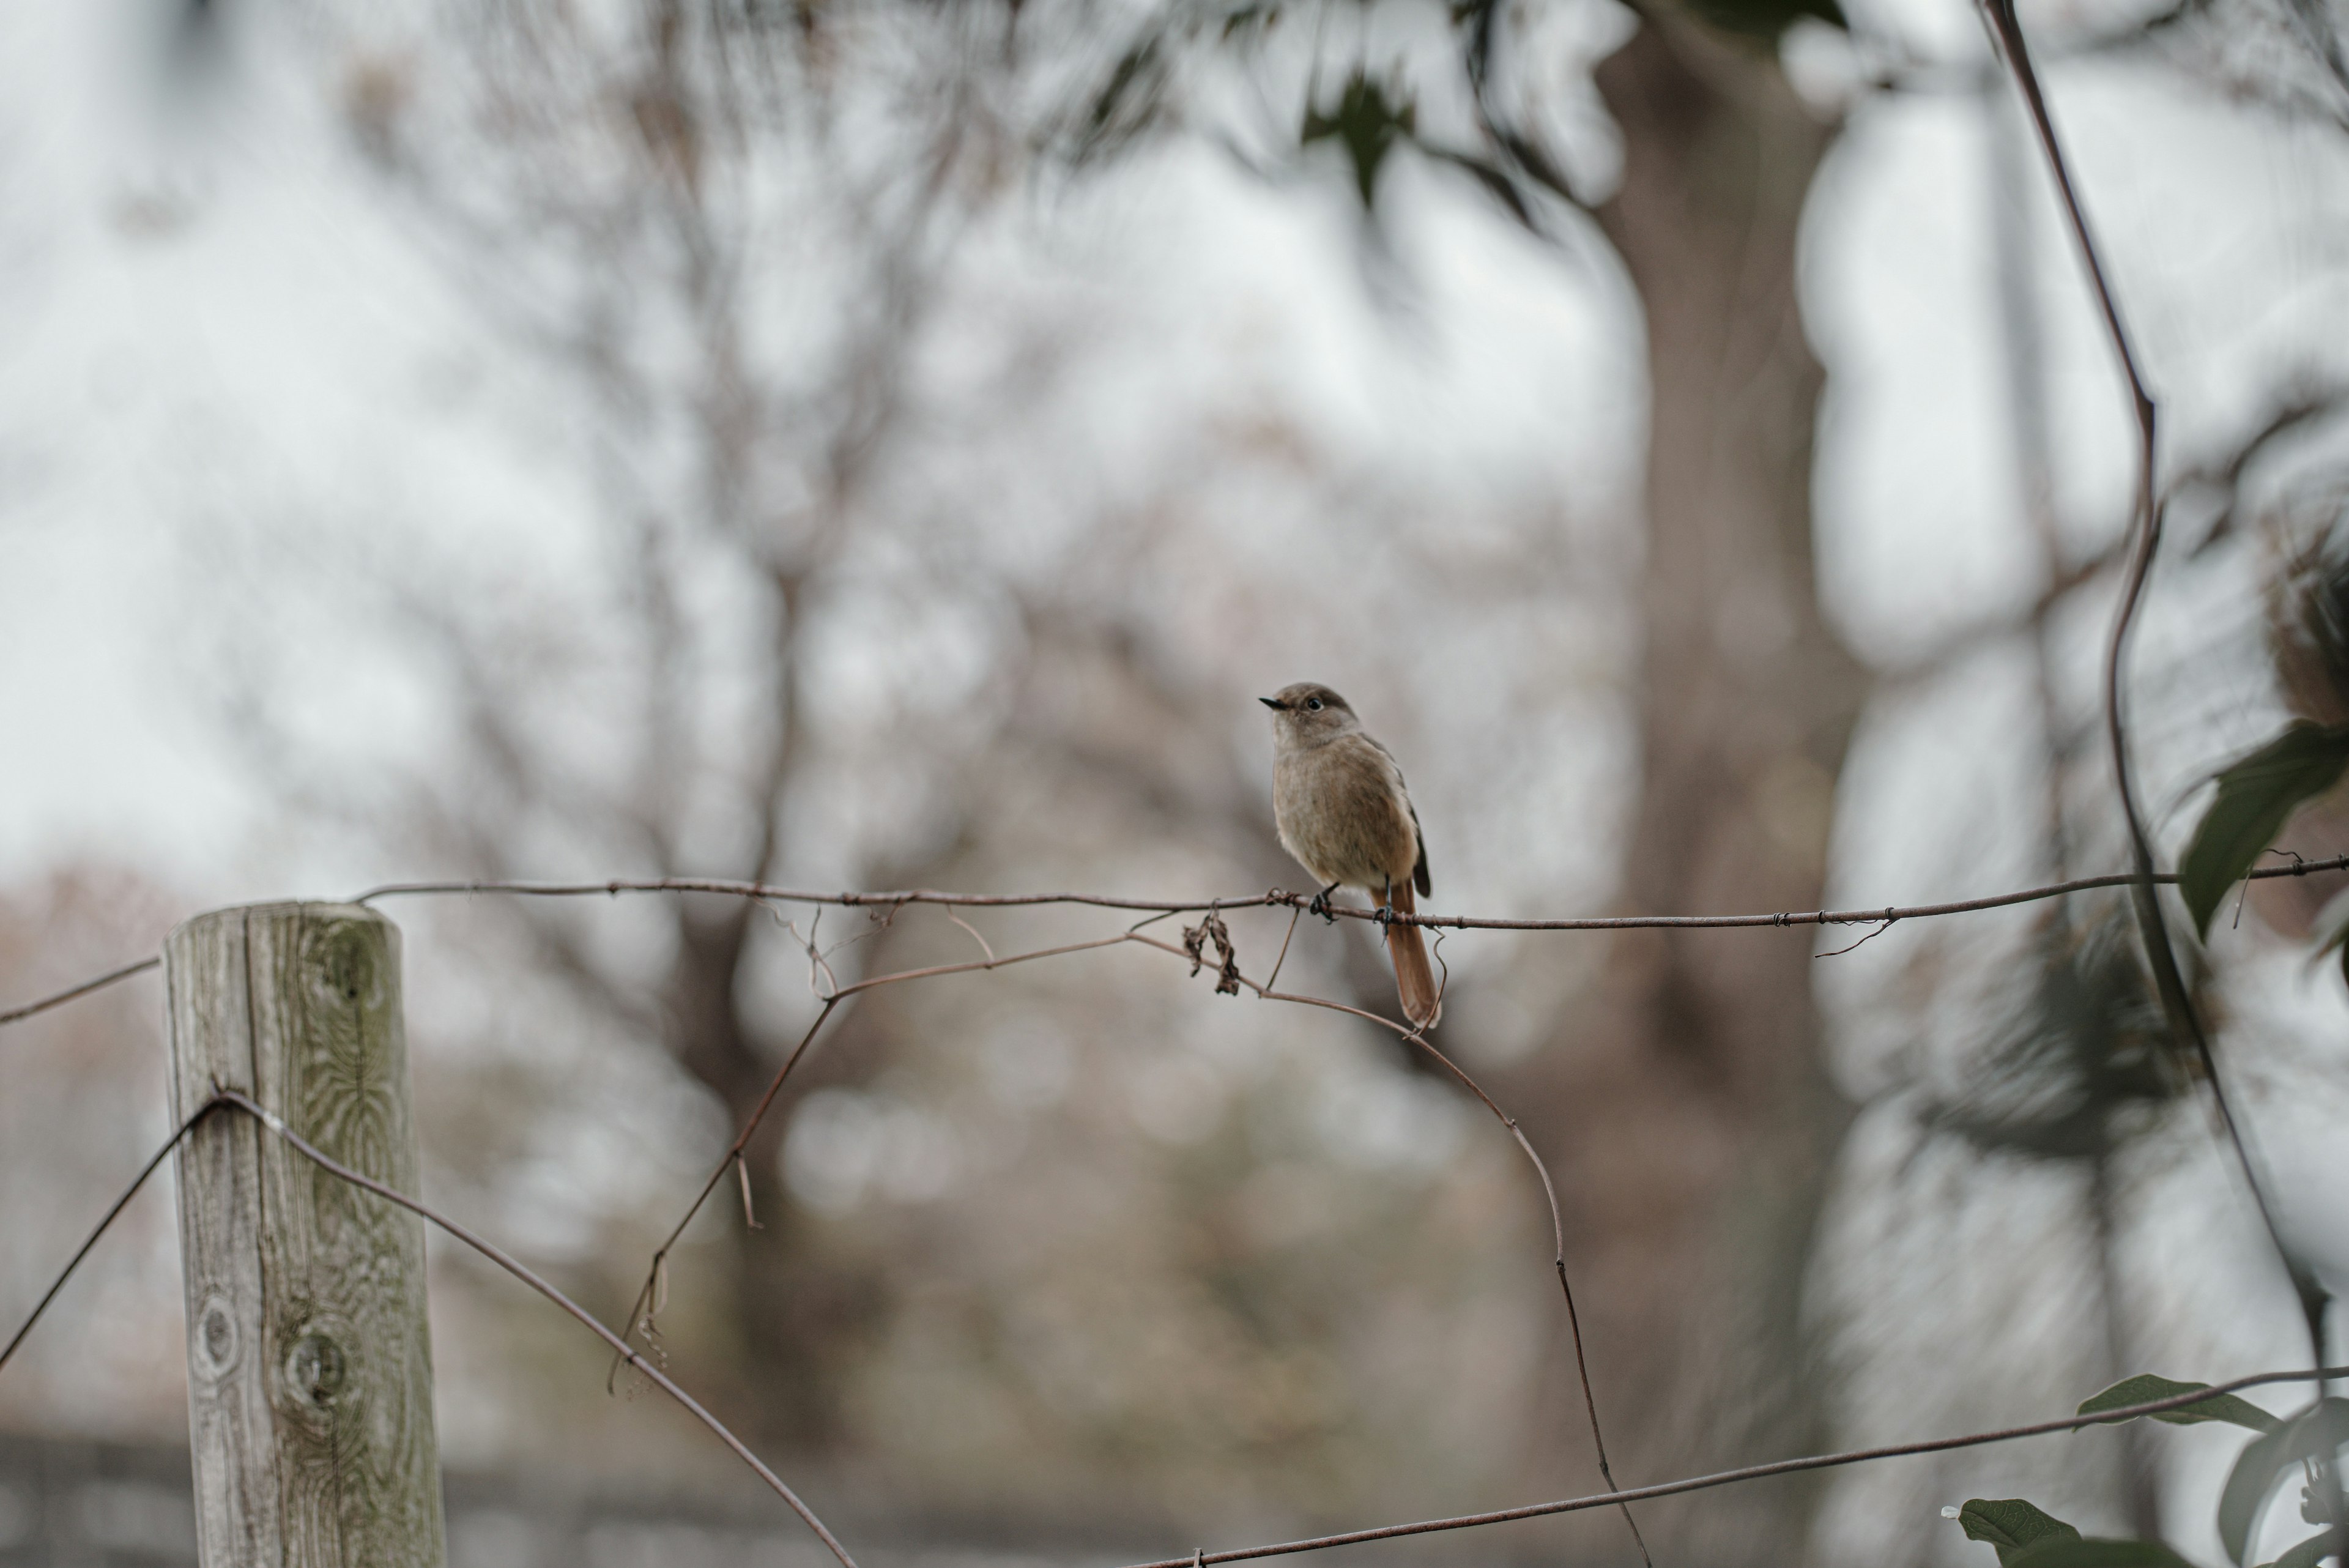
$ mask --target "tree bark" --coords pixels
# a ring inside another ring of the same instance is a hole
[[[1820,904],[1835,783],[1867,686],[1862,670],[1822,618],[1812,561],[1810,477],[1821,369],[1804,337],[1796,293],[1796,241],[1805,198],[1832,132],[1792,92],[1775,58],[1666,13],[1654,13],[1596,76],[1626,143],[1621,187],[1598,215],[1646,307],[1651,410],[1646,493],[1640,790],[1619,892],[1624,909],[1645,912],[1813,909]],[[1598,1398],[1619,1484],[1799,1450],[1814,1425],[1797,1308],[1811,1227],[1847,1110],[1824,1075],[1811,983],[1814,933],[1637,930],[1616,940],[1601,981],[1512,1088],[1559,1175]],[[1715,1566],[1799,1557],[1807,1491],[1773,1483],[1651,1511],[1659,1555]],[[1554,1430],[1574,1433],[1570,1365],[1558,1389]]]

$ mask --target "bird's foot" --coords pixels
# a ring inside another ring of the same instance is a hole
[[[1340,885],[1334,882],[1319,890],[1308,904],[1308,913],[1319,916],[1328,924],[1334,925],[1335,919],[1329,902],[1330,896]]]

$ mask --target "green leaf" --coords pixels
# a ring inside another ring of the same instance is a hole
[[[2097,1538],[2045,1540],[2005,1558],[2004,1568],[2194,1568],[2190,1562],[2158,1542]]]
[[[2046,1540],[2018,1552],[2006,1561],[2005,1568],[2193,1568],[2193,1564],[2165,1545],[2153,1542],[2101,1538]]]
[[[2333,1535],[2328,1532],[2300,1542],[2264,1568],[2316,1568],[2323,1558],[2332,1553]]]
[[[2018,1552],[2045,1541],[2078,1541],[2079,1533],[2074,1526],[2050,1516],[2025,1500],[1971,1500],[1964,1503],[1956,1517],[1969,1539],[1993,1544],[2002,1568],[2010,1568]]]
[[[2270,742],[2217,774],[2218,793],[2198,826],[2179,868],[2179,886],[2199,935],[2206,935],[2211,919],[2228,889],[2245,876],[2298,805],[2329,789],[2349,766],[2349,726],[2323,726],[2298,720]]]
[[[2148,1417],[2181,1426],[2221,1420],[2265,1434],[2281,1428],[2282,1419],[2232,1394],[2223,1394]],[[2181,1382],[2145,1373],[2122,1380],[2082,1403],[2076,1413],[2085,1416],[2180,1396],[2210,1386],[2207,1384]]]
[[[2349,1440],[2349,1399],[2329,1397],[2290,1418],[2279,1429],[2250,1443],[2240,1456],[2223,1488],[2217,1520],[2223,1544],[2234,1562],[2245,1563],[2250,1541],[2268,1499],[2281,1475],[2291,1467],[2321,1453],[2329,1453]]]

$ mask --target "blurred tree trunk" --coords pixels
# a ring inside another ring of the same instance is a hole
[[[1867,679],[1822,618],[1814,579],[1810,481],[1821,370],[1804,337],[1796,295],[1796,239],[1806,195],[1831,134],[1786,84],[1774,53],[1654,14],[1596,76],[1626,142],[1621,186],[1598,215],[1645,304],[1651,371],[1640,797],[1619,895],[1627,911],[1715,912],[1818,908],[1834,789]],[[1617,1480],[1627,1486],[1740,1459],[1802,1451],[1815,1427],[1797,1301],[1812,1225],[1847,1110],[1824,1074],[1811,983],[1815,931],[1629,931],[1617,940],[1592,995],[1512,1087],[1557,1167],[1601,1415],[1609,1417]],[[1775,1483],[1651,1510],[1651,1539],[1673,1561],[1721,1565],[1799,1557],[1807,1493]],[[1572,1434],[1570,1367],[1557,1389],[1561,1441]]]
[[[788,1108],[780,1106],[764,1120],[745,1151],[745,1160],[713,1197],[728,1247],[738,1383],[721,1397],[730,1416],[767,1440],[800,1447],[819,1447],[833,1432],[838,1390],[836,1375],[858,1282],[844,1278],[811,1250],[806,1216],[783,1192],[779,1158]],[[750,921],[761,909],[745,900],[684,904],[678,921],[678,949],[665,993],[673,1047],[683,1067],[721,1098],[731,1127],[746,1125],[778,1065],[740,1014],[740,992]],[[745,1188],[760,1230],[751,1231],[739,1209]]]

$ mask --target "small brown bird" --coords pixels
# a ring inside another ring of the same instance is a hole
[[[1300,681],[1260,701],[1275,711],[1275,820],[1281,843],[1322,887],[1320,899],[1340,886],[1363,887],[1378,904],[1409,915],[1415,909],[1413,894],[1432,891],[1423,837],[1400,768],[1387,748],[1366,732],[1345,699],[1326,686]],[[1440,997],[1420,929],[1416,925],[1389,924],[1387,940],[1404,1013],[1418,1029],[1433,1026],[1440,1016]]]

